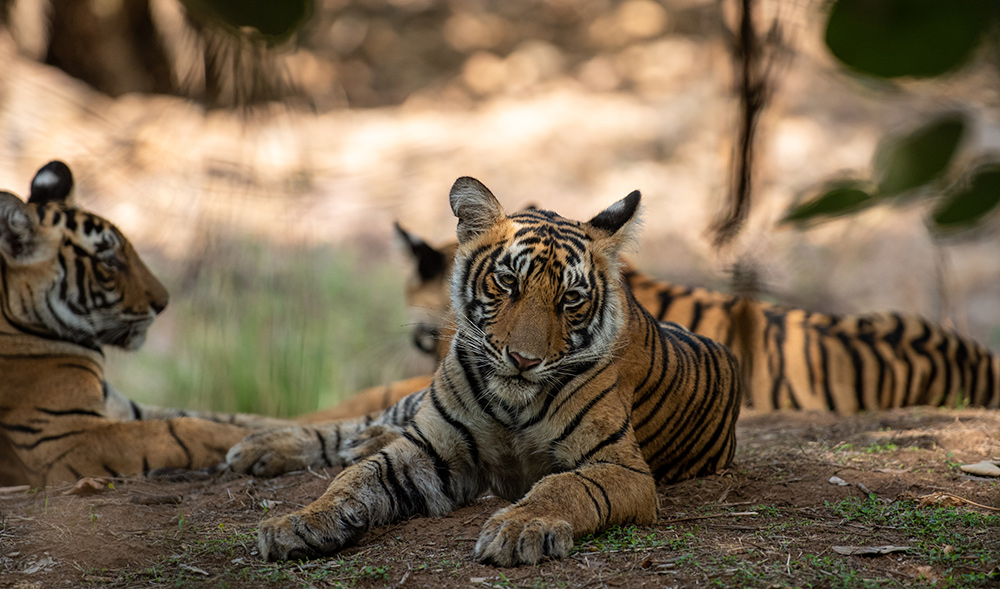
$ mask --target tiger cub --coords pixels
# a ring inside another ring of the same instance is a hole
[[[841,414],[914,405],[1000,407],[1000,358],[978,343],[917,316],[895,313],[875,313],[842,316],[823,314],[655,280],[622,261],[621,279],[639,302],[659,320],[675,322],[732,348],[747,374],[747,407],[761,411],[780,409],[830,410]],[[397,231],[412,255],[415,271],[407,282],[406,297],[415,314],[414,343],[423,351],[440,356],[447,350],[452,321],[442,285],[451,272],[454,243],[436,249],[397,225]]]
[[[342,471],[317,501],[294,513],[260,522],[258,549],[267,560],[295,559],[333,553],[355,541],[369,529],[412,515],[443,515],[474,500],[487,489],[513,502],[487,520],[474,550],[478,561],[506,566],[535,563],[546,556],[566,556],[576,538],[620,524],[655,522],[657,513],[655,481],[675,481],[716,472],[733,459],[740,393],[736,359],[725,347],[674,324],[658,323],[619,282],[618,252],[634,233],[640,196],[636,190],[584,224],[534,209],[507,216],[496,198],[477,179],[459,178],[450,191],[450,204],[459,221],[451,293],[452,308],[456,310],[455,334],[429,388],[403,400],[398,422],[403,431],[381,450]],[[254,435],[230,452],[234,469],[253,472]]]
[[[45,485],[71,481],[84,476],[119,476],[168,467],[201,468],[222,463],[226,450],[254,428],[289,424],[259,417],[187,412],[140,405],[122,396],[104,380],[104,344],[131,350],[139,348],[153,319],[167,306],[169,295],[116,226],[74,205],[72,173],[63,162],[53,161],[41,168],[34,177],[27,204],[11,193],[0,191],[0,457],[0,485]]]

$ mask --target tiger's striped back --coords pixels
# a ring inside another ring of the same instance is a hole
[[[1000,407],[1000,358],[981,344],[918,316],[890,312],[840,316],[781,306],[719,292],[655,280],[621,260],[621,278],[638,302],[658,320],[674,322],[728,346],[738,356],[747,381],[745,406],[762,412],[778,409],[831,410],[845,415],[860,411],[919,405]],[[438,337],[437,354],[447,350],[449,308],[423,309],[416,328],[425,342],[431,333]],[[412,276],[407,288],[408,301],[434,301],[429,291],[440,288],[437,277]],[[412,251],[415,265],[430,250],[438,256],[447,256],[454,244],[437,249],[399,228],[406,241],[423,245]],[[442,273],[450,268],[448,262],[435,265]]]
[[[920,405],[1000,407],[1000,358],[979,343],[919,316],[888,312],[848,315],[826,314],[745,299],[731,295],[657,281],[626,264],[621,275],[638,300],[662,321],[673,321],[728,345],[748,370],[748,406],[758,410],[784,409],[833,410],[844,415],[861,411]]]

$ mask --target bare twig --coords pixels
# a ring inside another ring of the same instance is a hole
[[[762,43],[755,28],[754,13],[756,4],[754,0],[738,0],[740,12],[738,30],[732,45],[734,60],[738,60],[738,81],[740,101],[740,118],[737,142],[731,170],[731,184],[727,211],[713,226],[715,247],[726,246],[736,236],[748,217],[751,205],[755,140],[758,121],[770,97],[771,91],[771,78],[774,54],[764,55],[764,47],[770,43],[780,42],[781,30],[776,19],[772,24],[766,42]]]

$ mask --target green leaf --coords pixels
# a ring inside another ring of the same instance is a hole
[[[874,165],[880,196],[891,196],[926,184],[934,180],[944,173],[954,156],[964,135],[966,126],[965,119],[961,113],[948,113],[924,125],[904,136],[884,140],[876,153]]]
[[[992,162],[978,167],[971,175],[969,180],[947,194],[941,204],[933,212],[932,221],[936,229],[948,231],[970,228],[982,220],[984,216],[996,209],[1000,203],[1000,163]]]
[[[847,66],[862,73],[887,78],[903,76],[922,77],[938,76],[956,68],[966,62],[996,15],[995,0],[834,0],[830,10],[824,40],[834,56]]]
[[[242,33],[250,29],[252,33],[272,44],[286,40],[299,30],[313,13],[313,0],[181,0],[191,15],[205,26],[220,28]]]
[[[873,200],[872,196],[861,187],[862,183],[858,181],[842,181],[828,188],[826,192],[816,198],[791,206],[778,224],[796,224],[801,225],[813,221],[822,220],[854,213],[868,206]]]

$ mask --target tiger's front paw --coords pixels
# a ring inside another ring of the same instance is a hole
[[[569,522],[554,516],[536,516],[514,505],[496,512],[485,524],[476,545],[474,552],[475,558],[484,563],[502,566],[513,566],[538,563],[544,556],[559,557],[567,556],[573,544],[573,531]]]
[[[301,515],[293,514],[267,519],[261,522],[258,529],[258,547],[261,557],[268,561],[295,560],[302,560],[314,558],[323,554],[323,545]]]
[[[339,454],[340,459],[346,464],[354,464],[378,452],[401,435],[399,429],[390,426],[380,425],[373,425],[363,430],[354,436],[346,440]]]
[[[258,548],[261,555],[266,561],[293,560],[308,559],[337,552],[362,535],[366,529],[367,511],[355,501],[340,500],[331,509],[309,513],[297,512],[261,521],[258,530]]]
[[[317,456],[322,464],[323,448],[317,435],[311,435],[302,427],[290,427],[253,433],[247,436],[231,448],[226,455],[226,461],[235,472],[266,477],[271,477],[297,470],[302,470],[317,463]]]

